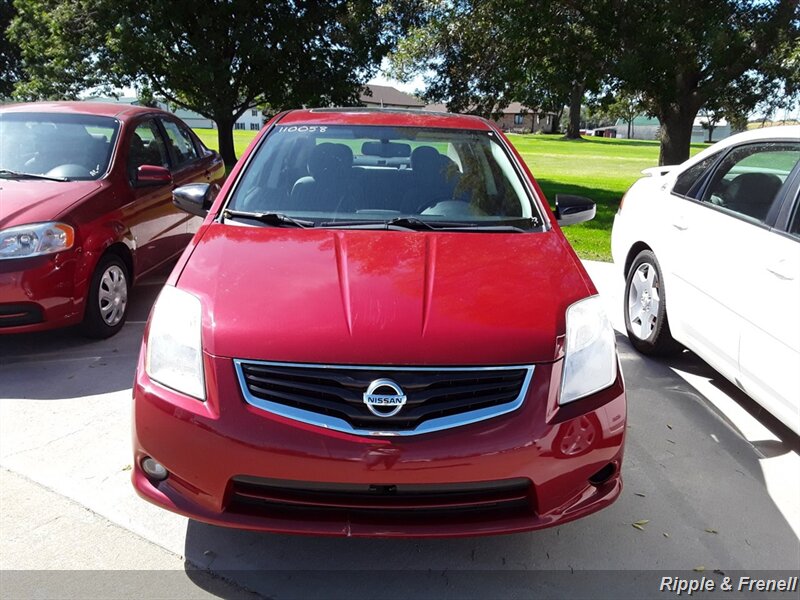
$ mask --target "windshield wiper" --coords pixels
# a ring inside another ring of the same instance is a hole
[[[303,220],[290,217],[280,213],[272,212],[255,212],[227,209],[223,211],[224,218],[243,218],[252,219],[271,226],[282,227],[291,227],[308,228],[316,226],[314,221]]]
[[[397,217],[387,220],[364,220],[332,221],[320,223],[320,227],[356,229],[379,229],[425,231],[464,231],[487,232],[524,232],[528,230],[516,226],[473,223],[454,221],[427,221],[414,217]]]
[[[39,179],[53,181],[66,182],[70,180],[65,177],[57,177],[44,175],[40,174],[21,172],[5,169],[0,169],[0,177],[24,179]]]

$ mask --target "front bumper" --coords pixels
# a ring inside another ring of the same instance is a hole
[[[482,422],[411,437],[368,437],[333,431],[274,415],[245,403],[230,359],[205,355],[208,400],[203,403],[158,385],[146,376],[141,359],[135,383],[133,484],[141,497],[170,510],[207,523],[263,531],[325,535],[439,537],[512,533],[547,527],[580,518],[611,504],[621,492],[620,470],[625,433],[626,407],[621,375],[612,387],[564,408],[556,406],[561,363],[537,365],[524,404],[514,412]],[[169,477],[162,482],[151,481],[141,468],[141,460],[150,456],[168,468]],[[347,495],[334,490],[352,488],[377,490],[376,501],[364,500],[363,493],[347,505]],[[406,489],[423,490],[421,496],[401,497]],[[451,493],[453,488],[473,490],[463,495]],[[288,487],[284,493],[273,485],[277,481]]]
[[[85,289],[76,289],[76,274],[77,255],[73,250],[55,254],[30,258],[4,260],[0,261],[0,335],[44,330],[74,324],[82,319]]]

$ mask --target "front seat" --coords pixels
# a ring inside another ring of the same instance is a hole
[[[453,199],[458,179],[453,171],[457,171],[454,162],[430,146],[419,146],[412,152],[410,158],[413,189],[406,194],[403,201],[404,211],[413,214],[420,208],[436,202],[449,200]]]
[[[354,204],[353,165],[353,151],[346,145],[325,142],[316,146],[311,150],[307,164],[309,176],[300,178],[293,186],[290,197],[293,209],[303,211],[335,212]]]
[[[761,221],[765,221],[770,208],[782,185],[781,179],[777,175],[762,173],[745,173],[736,177],[731,183],[725,193],[725,207],[736,212],[752,217]]]

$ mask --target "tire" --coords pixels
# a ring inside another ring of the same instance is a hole
[[[123,326],[127,317],[128,303],[130,288],[130,278],[128,270],[121,258],[114,254],[106,254],[100,259],[92,277],[82,326],[83,334],[88,337],[102,339],[110,337],[118,333]]]
[[[667,314],[666,296],[660,266],[653,252],[645,249],[637,255],[631,266],[626,279],[624,299],[624,319],[629,340],[638,351],[646,355],[667,356],[680,352],[683,348],[671,335]]]

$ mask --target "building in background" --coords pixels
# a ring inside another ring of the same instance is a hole
[[[660,137],[660,123],[657,118],[643,116],[639,116],[634,118],[632,126],[631,139],[646,140],[658,140]],[[703,123],[706,121],[705,117],[697,116],[694,121],[691,139],[691,143],[703,143],[708,141],[708,131],[703,127]],[[712,137],[712,142],[716,142],[728,137],[731,135],[731,128],[728,122],[723,119],[715,126]],[[617,137],[622,138],[627,138],[627,123],[622,119],[618,119],[614,126],[617,131]]]
[[[234,124],[234,130],[259,131],[263,126],[265,122],[264,117],[260,109],[253,107],[244,112]]]
[[[390,86],[376,85],[371,84],[364,87],[359,99],[363,106],[378,108],[425,109],[425,103],[415,96],[408,94]]]
[[[512,102],[505,108],[500,110],[494,115],[493,119],[503,131],[515,133],[535,133],[551,131],[556,114],[534,110],[517,102]],[[426,106],[424,110],[438,112],[449,112],[445,104],[430,104]]]

